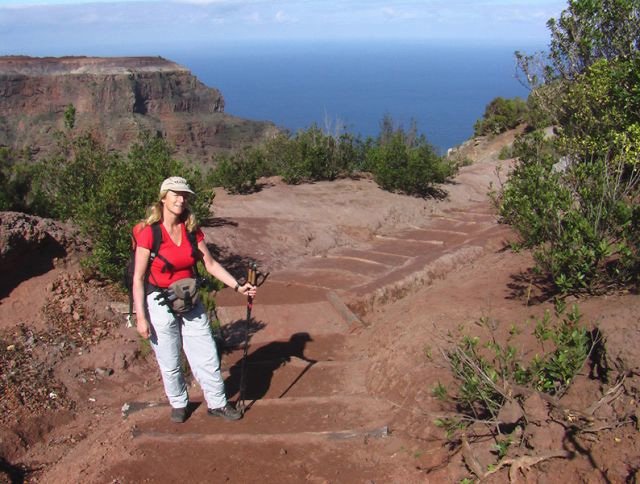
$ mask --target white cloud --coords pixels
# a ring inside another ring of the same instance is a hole
[[[185,43],[202,40],[227,39],[346,39],[350,38],[367,39],[381,38],[390,39],[495,39],[500,42],[529,38],[548,39],[546,21],[553,16],[558,17],[567,0],[248,0],[176,0],[164,1],[144,0],[128,1],[32,0],[47,5],[29,6],[15,0],[0,0],[0,54],[24,51],[28,41],[38,53],[62,44],[84,46],[123,43],[161,45],[168,42],[168,32]]]
[[[263,24],[264,22],[260,13],[256,11],[254,11],[247,17],[247,21],[252,24]]]
[[[384,7],[380,10],[386,18],[393,20],[404,20],[413,19],[417,18],[417,14],[413,12],[403,11],[399,11],[392,7]]]
[[[281,24],[286,23],[295,23],[299,20],[298,19],[289,15],[282,10],[279,10],[275,15],[275,20],[276,22]]]
[[[219,4],[228,3],[228,0],[174,0],[176,4],[177,3],[180,3],[196,5],[206,5]]]

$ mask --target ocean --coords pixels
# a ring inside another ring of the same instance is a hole
[[[450,147],[457,146],[472,136],[474,123],[483,115],[486,105],[497,96],[508,98],[517,96],[526,98],[528,91],[516,78],[514,50],[530,53],[541,49],[490,45],[452,45],[422,42],[375,42],[322,43],[282,43],[210,45],[162,54],[188,68],[205,84],[220,89],[225,99],[225,111],[230,114],[257,120],[268,120],[293,132],[316,124],[328,132],[335,133],[341,129],[364,137],[377,135],[384,115],[389,115],[397,126],[408,128],[414,120],[419,132],[443,154]]]

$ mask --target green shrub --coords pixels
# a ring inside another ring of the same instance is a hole
[[[198,261],[197,266],[198,274],[203,283],[199,290],[200,297],[203,304],[208,313],[212,315],[216,307],[215,297],[212,295],[216,292],[224,288],[224,284],[216,279],[207,272],[202,261]],[[211,318],[212,330],[219,329],[219,321]]]
[[[557,83],[549,86],[544,85],[533,89],[527,100],[527,109],[524,117],[524,121],[528,128],[532,130],[540,130],[556,124],[555,114],[548,106],[553,106],[559,98],[559,91],[561,92],[562,86]]]
[[[499,160],[506,160],[512,158],[513,158],[513,147],[510,145],[504,145],[500,150],[498,157]]]
[[[483,118],[477,121],[474,126],[474,136],[491,135],[496,135],[514,128],[525,121],[528,109],[526,101],[520,98],[506,99],[501,97],[497,97],[490,102],[485,109]]]
[[[130,236],[132,226],[144,217],[146,208],[156,201],[161,183],[165,178],[178,174],[188,179],[197,196],[190,206],[200,220],[207,216],[211,199],[211,190],[204,189],[199,172],[172,158],[170,146],[162,139],[144,135],[130,150],[126,158],[108,151],[89,136],[84,135],[78,138],[66,140],[59,153],[43,163],[37,182],[54,214],[60,218],[73,220],[84,234],[93,241],[92,249],[84,263],[86,268],[107,279],[119,281],[131,247]]]
[[[546,63],[540,56],[518,56],[519,67],[532,88],[529,105],[535,112],[531,118],[536,126],[553,122],[557,138],[551,162],[546,159],[547,153],[531,151],[524,154],[512,180],[505,185],[501,209],[506,220],[514,224],[522,236],[523,244],[534,248],[538,268],[549,274],[561,292],[604,291],[613,286],[639,282],[640,255],[637,232],[637,209],[640,193],[640,56],[636,24],[640,9],[637,1],[591,0],[572,0],[558,20],[552,19],[547,23],[551,33],[550,49]],[[534,221],[534,228],[526,228],[528,221]],[[549,222],[541,221],[542,213],[548,217]]]
[[[257,180],[264,172],[263,167],[264,163],[262,151],[255,148],[247,148],[233,155],[222,155],[216,159],[217,164],[213,172],[211,181],[217,186],[222,186],[230,193],[238,194],[254,192],[257,188]]]
[[[67,130],[71,130],[75,127],[76,117],[76,107],[72,104],[68,104],[64,112],[64,125]]]
[[[456,167],[451,161],[439,156],[424,136],[416,136],[414,132],[405,132],[401,127],[390,133],[384,129],[375,145],[369,147],[367,154],[367,166],[372,173],[376,182],[385,190],[402,192],[410,195],[425,196],[433,194],[434,184],[444,182],[455,173]]]
[[[572,206],[572,195],[562,184],[562,173],[553,170],[555,159],[552,147],[540,131],[517,139],[514,145],[514,153],[519,160],[496,202],[501,214],[505,221],[515,227],[521,236],[523,245],[527,247],[534,247],[551,239],[561,226],[561,218]]]
[[[453,374],[459,383],[456,401],[463,414],[472,416],[476,419],[496,418],[506,398],[500,388],[502,384],[499,371],[497,365],[483,357],[479,352],[479,338],[465,337],[455,350],[449,352],[448,357]]]
[[[256,181],[258,177],[280,175],[285,183],[294,184],[351,176],[358,172],[370,171],[383,189],[421,196],[432,194],[434,184],[444,182],[456,172],[458,166],[455,161],[444,159],[436,154],[435,149],[427,143],[426,138],[418,135],[414,125],[409,132],[393,127],[393,121],[387,116],[382,122],[381,133],[377,140],[366,139],[346,133],[334,135],[326,134],[316,124],[293,135],[282,132],[260,147],[229,156],[220,157],[211,178],[212,182],[224,187],[232,193],[247,193],[256,189]]]
[[[21,153],[17,153],[5,147],[0,147],[0,210],[8,210],[47,215],[46,211],[47,207],[39,195],[32,187],[39,168],[36,164],[30,163],[25,159],[25,155]]]
[[[365,145],[360,138],[346,133],[336,136],[323,133],[315,124],[308,129],[298,131],[293,137],[282,133],[266,144],[264,148],[265,165],[263,174],[280,175],[286,183],[295,184],[307,181],[332,180],[340,177],[349,176],[356,170],[363,169]]]
[[[573,306],[569,313],[565,314],[566,306],[558,302],[554,320],[548,311],[536,324],[534,334],[543,351],[542,355],[536,355],[527,365],[518,354],[515,348],[509,344],[503,345],[493,339],[482,345],[479,338],[466,336],[451,350],[445,354],[458,385],[453,397],[459,412],[466,418],[495,420],[504,403],[511,398],[512,388],[524,385],[545,393],[561,395],[565,392],[590,355],[594,342],[585,327],[581,325],[581,315],[577,307]],[[438,384],[432,393],[444,398],[448,394],[447,389]],[[545,351],[545,342],[552,342],[552,347]]]
[[[524,157],[517,165],[503,191],[499,202],[501,216],[516,228],[520,235],[524,246],[533,248],[536,262],[539,268],[550,275],[560,292],[593,291],[610,279],[607,268],[615,251],[620,252],[622,238],[616,246],[614,242],[616,218],[628,224],[629,212],[621,209],[617,215],[612,212],[615,207],[624,208],[624,204],[610,205],[603,197],[601,182],[605,176],[597,171],[605,170],[602,163],[579,164],[567,167],[564,172],[554,168],[552,161],[539,156],[527,161]],[[622,268],[623,264],[619,262],[618,267]]]
[[[500,208],[505,220],[514,225],[522,237],[524,245],[534,248],[538,267],[549,274],[561,292],[599,291],[612,285],[637,281],[640,257],[635,232],[628,229],[634,226],[633,215],[640,193],[640,109],[640,92],[633,88],[640,80],[640,59],[596,62],[566,88],[564,98],[558,102],[563,108],[558,118],[563,123],[558,129],[559,134],[553,145],[538,134],[527,136],[516,151],[521,160],[504,188]]]
[[[0,150],[0,210],[11,210],[14,203],[15,197],[12,192],[11,183],[11,170],[15,162],[14,161],[11,152],[8,148],[2,147]]]
[[[552,394],[562,394],[567,390],[573,379],[582,367],[591,352],[592,342],[588,331],[580,325],[581,315],[576,305],[569,314],[563,315],[564,309],[557,315],[562,319],[554,327],[550,327],[550,317],[548,312],[536,326],[535,335],[538,341],[542,344],[546,341],[551,341],[554,345],[554,350],[542,356],[535,356],[528,371],[530,375],[532,384],[537,390]]]

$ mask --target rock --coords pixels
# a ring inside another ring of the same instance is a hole
[[[100,377],[106,377],[111,376],[114,372],[113,368],[97,367],[95,370],[95,374]]]
[[[74,105],[76,124],[100,141],[109,143],[110,150],[126,151],[143,132],[160,133],[177,150],[176,157],[208,159],[216,152],[263,141],[278,131],[270,122],[244,120],[224,113],[224,98],[218,89],[205,86],[187,68],[160,57],[58,57],[35,58],[24,56],[0,56],[0,111],[3,117],[3,128],[0,132],[0,145],[20,150],[26,147],[37,149],[36,156],[43,157],[53,152],[56,146],[56,137],[49,132],[63,129],[65,113],[69,105]]]
[[[565,434],[565,430],[563,426],[555,422],[549,421],[541,426],[533,424],[526,427],[526,439],[530,447],[538,451],[563,449]]]
[[[44,259],[48,259],[50,264],[53,257],[64,257],[68,252],[78,250],[86,247],[86,242],[80,240],[77,236],[77,230],[70,225],[43,218],[16,212],[5,211],[0,213],[0,264],[3,269],[3,274],[12,277],[18,277],[27,263],[36,263],[44,265]],[[47,286],[47,290],[55,291],[56,287],[54,283]]]
[[[528,421],[534,423],[540,423],[545,422],[548,418],[548,409],[546,403],[538,393],[533,393],[523,402],[523,409]]]
[[[125,370],[129,367],[131,362],[135,359],[135,350],[131,349],[126,351],[124,350],[120,350],[115,353],[113,358],[113,362],[115,367],[120,370]]]
[[[500,423],[504,425],[514,425],[522,419],[524,415],[523,411],[519,403],[515,399],[511,399],[513,400],[508,401],[503,405],[498,414],[497,418]]]

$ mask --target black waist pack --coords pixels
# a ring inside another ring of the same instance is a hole
[[[163,290],[163,295],[167,305],[170,307],[173,312],[180,314],[191,311],[198,303],[200,298],[198,289],[199,285],[197,279],[193,278],[186,278],[177,281],[169,286],[168,288]]]

